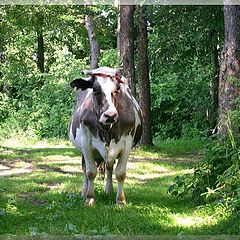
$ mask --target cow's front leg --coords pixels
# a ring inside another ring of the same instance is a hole
[[[88,184],[86,196],[86,200],[85,201],[86,205],[91,206],[93,206],[95,203],[95,201],[94,197],[95,199],[94,186],[94,180],[96,176],[97,172],[97,167],[95,164],[89,168],[87,166],[86,170],[86,173]]]
[[[112,194],[113,190],[112,176],[113,170],[113,165],[106,165],[107,175],[106,183],[106,187],[105,191],[107,196],[110,196]]]
[[[87,180],[87,186],[86,184],[87,190],[85,195],[86,201],[85,199],[85,204],[88,206],[92,206],[96,203],[95,202],[94,196],[95,198],[94,189],[94,180],[96,176],[97,172],[97,166],[94,161],[92,157],[91,158],[91,154],[90,156],[86,156],[84,157],[85,159],[86,173],[85,173]]]
[[[83,177],[83,184],[82,193],[82,197],[84,197],[86,199],[88,187],[88,179],[86,173],[86,166],[84,156],[82,156],[82,161]]]
[[[120,206],[124,206],[126,204],[126,200],[123,188],[125,177],[126,179],[126,167],[127,163],[128,155],[120,158],[117,164],[116,170],[115,171],[115,175],[118,182],[118,190],[116,199],[116,203]]]

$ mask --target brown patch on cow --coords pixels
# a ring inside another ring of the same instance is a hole
[[[130,134],[132,130],[133,131],[134,131],[135,125],[135,118],[134,109],[135,107],[131,99],[123,92],[120,92],[114,96],[114,100],[118,113],[118,120],[113,126],[109,132],[109,137],[107,143],[109,144],[111,140],[111,139],[115,139],[116,144],[119,140],[120,140],[121,136]]]

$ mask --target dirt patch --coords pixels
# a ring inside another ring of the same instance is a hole
[[[36,165],[32,162],[18,161],[14,161],[10,162],[4,161],[5,162],[0,162],[0,176],[11,176],[16,175],[14,176],[22,175],[27,173],[31,173],[33,170],[35,166]]]

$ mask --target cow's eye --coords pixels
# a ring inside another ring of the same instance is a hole
[[[94,87],[93,88],[93,92],[96,96],[97,95],[101,94],[101,92],[98,88]]]

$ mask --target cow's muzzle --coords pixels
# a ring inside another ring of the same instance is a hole
[[[99,121],[103,123],[104,124],[112,124],[116,122],[118,117],[118,115],[117,111],[107,111],[105,112],[101,115],[101,116]]]

